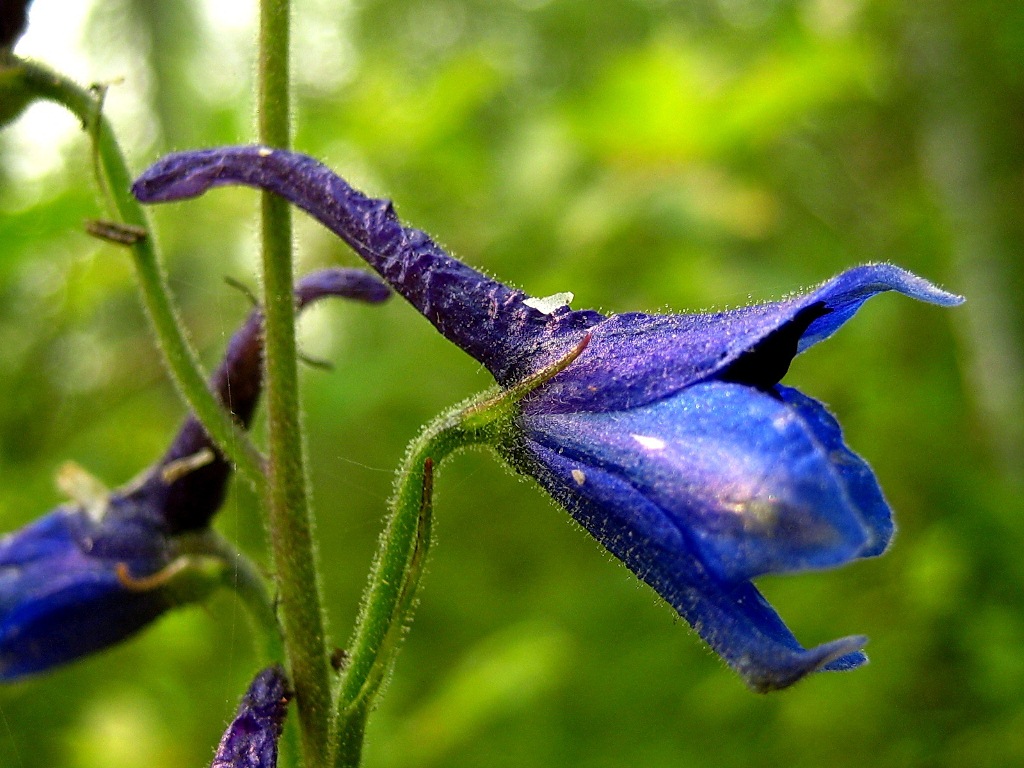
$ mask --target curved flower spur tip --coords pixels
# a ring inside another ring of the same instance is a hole
[[[231,467],[195,418],[188,417],[166,454],[138,488],[130,492],[134,497],[149,498],[155,506],[155,511],[171,534],[204,528],[222,504]],[[262,313],[256,308],[231,339],[222,363],[211,378],[211,387],[244,427],[249,427],[262,387]],[[309,273],[299,280],[295,289],[296,305],[300,310],[322,299],[335,297],[378,303],[387,299],[391,292],[378,278],[364,271],[354,269],[330,268]]]
[[[708,569],[694,548],[688,533],[625,479],[602,468],[582,464],[540,444],[532,444],[528,455],[518,451],[508,458],[517,468],[534,476],[556,501],[563,505],[597,541],[651,587],[686,620],[702,639],[742,677],[748,686],[759,693],[781,689],[814,672],[850,670],[868,661],[861,649],[866,642],[865,636],[848,637],[806,650],[750,581],[725,582]]]
[[[963,303],[965,297],[942,290],[929,281],[899,267],[889,264],[869,264],[852,268],[831,279],[806,295],[798,303],[797,313],[804,308],[820,303],[827,311],[811,322],[800,338],[798,351],[802,351],[832,334],[856,312],[868,298],[883,292],[895,291],[917,300],[945,307],[955,306]]]
[[[275,768],[277,764],[278,742],[282,732],[289,702],[292,696],[283,667],[274,665],[259,672],[242,698],[234,718],[225,731],[216,752],[210,768]]]
[[[720,312],[664,315],[633,313],[609,316],[589,327],[594,339],[586,356],[547,387],[548,397],[535,399],[529,408],[554,412],[613,411],[640,406],[662,398],[699,381],[716,377],[768,390],[780,381],[787,371],[794,356],[836,332],[871,297],[886,291],[897,291],[916,299],[944,306],[960,304],[963,298],[942,290],[910,272],[889,264],[856,266],[813,289],[775,301]],[[539,367],[581,333],[555,321],[547,349],[520,357]]]
[[[867,298],[879,292],[896,291],[918,300],[943,306],[955,306],[964,302],[964,297],[944,290],[925,279],[900,267],[886,263],[878,263],[857,266],[845,271],[831,280],[825,282],[812,295],[815,300],[825,300],[834,310],[841,303],[850,303]]]

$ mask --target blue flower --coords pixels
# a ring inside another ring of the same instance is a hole
[[[146,506],[116,494],[100,520],[79,506],[61,507],[0,541],[0,680],[9,681],[59,665],[114,644],[139,630],[171,606],[171,595],[162,589],[133,588],[123,576],[141,583],[168,565],[174,557],[170,542]]]
[[[815,670],[847,670],[865,662],[864,637],[850,637],[805,650],[750,581],[760,575],[830,567],[883,552],[894,530],[890,511],[868,465],[845,446],[838,424],[821,404],[779,383],[794,356],[837,331],[869,297],[888,290],[947,307],[963,300],[897,267],[883,264],[856,267],[812,290],[778,301],[717,313],[661,315],[634,313],[609,316],[569,309],[563,296],[537,300],[487,277],[449,256],[422,232],[402,226],[389,202],[365,197],[317,161],[301,155],[257,146],[184,152],[164,158],[144,173],[132,188],[139,199],[150,203],[194,196],[221,184],[245,184],[270,190],[297,204],[339,235],[448,338],[487,367],[503,389],[511,389],[578,353],[578,357],[519,401],[512,427],[494,447],[515,469],[533,477],[603,545],[667,600],[755,691],[783,688]]]
[[[258,673],[240,702],[236,715],[225,731],[218,747],[210,768],[275,768],[277,764],[278,742],[282,732],[288,704],[291,697],[284,671],[279,665],[273,665]]]
[[[204,554],[200,535],[222,503],[230,466],[194,418],[188,418],[165,456],[138,482],[110,493],[89,489],[74,494],[79,500],[58,508],[25,527],[0,539],[0,680],[8,681],[52,668],[107,647],[130,636],[172,606],[200,599],[219,582],[215,562],[195,556]],[[261,389],[261,317],[256,311],[232,339],[222,364],[210,384],[243,424],[248,425]],[[299,306],[327,296],[346,296],[371,301],[386,299],[389,291],[374,277],[351,270],[325,270],[307,276],[296,289]]]

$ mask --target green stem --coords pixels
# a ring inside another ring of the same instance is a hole
[[[249,613],[256,636],[262,640],[262,648],[257,647],[257,652],[263,654],[259,666],[282,661],[285,657],[281,627],[278,621],[276,606],[267,589],[267,583],[251,560],[236,551],[218,536],[218,541],[233,567],[230,585]],[[298,724],[293,722],[286,727],[279,744],[279,768],[292,768],[296,767],[300,749]]]
[[[434,467],[457,449],[475,444],[504,445],[515,434],[519,401],[573,363],[587,347],[591,337],[588,333],[578,345],[561,359],[507,389],[488,392],[448,412],[432,422],[410,446],[397,481],[396,491],[390,503],[391,515],[381,538],[352,641],[347,667],[338,693],[334,768],[356,768],[360,763],[366,723],[376,695],[394,660],[404,628],[410,617],[416,591],[430,544]]]
[[[376,695],[392,664],[411,609],[430,543],[432,502],[433,467],[456,449],[472,444],[490,441],[492,422],[488,421],[480,428],[467,428],[464,418],[468,410],[461,410],[453,414],[446,414],[427,428],[411,445],[400,473],[396,492],[391,501],[391,516],[381,539],[372,574],[365,594],[337,704],[335,768],[353,768],[360,763],[366,721]]]
[[[292,257],[292,233],[290,209],[283,199],[262,193],[262,241],[269,459],[267,507],[286,652],[300,720],[302,747],[306,768],[326,767],[330,746],[331,676],[326,645],[323,612],[316,567],[299,410]],[[258,98],[258,139],[265,146],[284,149],[290,146],[289,0],[262,0],[260,4],[260,40]]]
[[[207,553],[220,559],[230,567],[224,580],[245,607],[252,623],[257,644],[256,650],[260,660],[260,666],[281,662],[285,657],[281,630],[274,601],[267,589],[267,583],[253,562],[238,551],[215,531],[208,529],[195,536],[190,551]],[[279,754],[278,765],[282,768],[294,768],[299,752],[298,727],[293,723],[286,727],[279,744]]]
[[[263,646],[259,651],[263,656],[261,664],[280,662],[284,657],[281,630],[277,618],[276,606],[267,588],[267,583],[252,561],[222,540],[218,537],[223,555],[231,565],[230,586],[246,608],[252,621],[256,636],[263,640]]]
[[[246,434],[221,405],[209,389],[197,355],[183,332],[152,237],[152,228],[145,210],[130,194],[131,177],[111,126],[102,113],[100,100],[95,93],[38,63],[15,60],[25,86],[36,96],[61,104],[78,117],[94,142],[94,148],[102,174],[99,182],[115,212],[124,223],[145,231],[146,235],[136,240],[130,247],[146,310],[173,381],[190,409],[196,416],[221,451],[236,465],[239,472],[256,488],[263,484],[262,459]]]
[[[363,745],[365,738],[365,730],[369,712],[369,704],[366,700],[355,703],[340,713],[337,725],[338,729],[336,736],[337,746],[335,756],[335,768],[358,768],[361,763]]]

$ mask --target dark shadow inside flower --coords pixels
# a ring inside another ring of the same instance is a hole
[[[773,331],[739,356],[717,375],[720,380],[744,384],[772,394],[774,386],[782,380],[798,352],[798,344],[812,322],[832,311],[822,302],[818,302],[800,310],[792,319]]]

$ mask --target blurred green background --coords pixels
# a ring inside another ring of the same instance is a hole
[[[887,556],[832,572],[763,580],[761,585],[805,644],[865,632],[873,663],[857,672],[813,676],[786,693],[752,695],[645,586],[602,552],[533,486],[510,477],[484,452],[461,455],[446,465],[437,485],[436,540],[415,622],[369,736],[366,766],[1007,766],[1024,764],[1024,476],[1022,200],[1024,193],[1024,5],[997,0],[690,0],[295,0],[296,143],[371,193],[393,197],[400,214],[472,264],[540,296],[571,289],[577,306],[617,311],[723,307],[782,295],[858,263],[888,259],[969,297],[964,307],[944,311],[887,295],[873,301],[836,337],[795,362],[787,381],[831,405],[850,444],[873,464],[896,514],[900,532]],[[61,501],[51,479],[62,461],[75,460],[112,485],[127,481],[158,455],[183,416],[144,327],[127,255],[82,233],[83,219],[100,215],[87,144],[69,114],[40,104],[0,136],[0,530],[15,529]],[[491,380],[397,299],[381,309],[336,304],[307,313],[302,332],[304,351],[336,362],[334,372],[304,371],[304,400],[323,578],[335,643],[347,640],[397,464],[418,426]],[[177,768],[205,765],[256,664],[246,617],[229,596],[170,615],[127,645],[34,680],[0,688],[0,767]],[[167,150],[252,140],[253,3],[128,0],[74,4],[37,0],[19,53],[40,55],[82,82],[111,81],[107,107],[137,172]],[[172,284],[194,337],[211,366],[248,306],[224,275],[255,285],[255,195],[226,190],[154,211]],[[251,496],[238,487],[217,522],[218,529],[263,563],[267,552]],[[300,269],[357,261],[332,235],[299,217]]]

